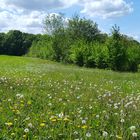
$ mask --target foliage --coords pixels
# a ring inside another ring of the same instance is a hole
[[[64,14],[48,14],[43,22],[45,31],[47,34],[52,35],[54,34],[65,26],[66,23],[64,18],[63,15]]]
[[[127,50],[128,64],[128,71],[133,71],[134,72],[138,71],[138,66],[140,63],[140,44],[139,46],[138,42],[136,42],[133,40],[131,40],[128,46],[129,46]]]
[[[98,30],[98,25],[91,20],[88,20],[84,18],[80,18],[80,17],[76,15],[77,16],[75,16],[71,19],[70,19],[68,23],[68,27],[67,30],[70,36],[71,39],[72,37],[72,40],[84,39],[87,42],[91,42],[97,40],[100,33],[99,28]]]
[[[44,59],[48,59],[53,60],[54,51],[52,47],[52,40],[51,42],[52,38],[50,36],[46,35],[40,35],[37,40],[33,41],[32,47],[29,49],[29,54],[28,52],[27,56],[38,57]]]
[[[126,60],[126,53],[127,45],[126,47],[123,41],[121,36],[119,27],[116,26],[116,24],[113,28],[112,26],[112,37],[110,39],[108,46],[109,50],[109,54],[110,64],[111,69],[119,71],[123,71],[125,70]]]
[[[29,51],[28,50],[32,44],[33,40],[35,40],[35,35],[24,33],[21,32],[17,30],[10,30],[7,34],[1,33],[0,36],[0,54],[15,55],[20,56],[25,54]]]

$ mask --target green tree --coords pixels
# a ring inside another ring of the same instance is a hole
[[[80,17],[76,15],[77,16],[75,16],[71,19],[70,19],[68,23],[68,27],[67,29],[69,33],[70,37],[73,41],[75,40],[79,40],[83,39],[87,42],[91,42],[96,40],[100,33],[100,30],[98,29],[98,25],[91,20],[88,20],[84,18],[80,18]]]
[[[47,33],[52,36],[52,43],[53,55],[53,59],[56,61],[64,61],[66,62],[69,46],[70,41],[69,40],[68,34],[66,30],[66,18],[65,20],[64,15],[60,14],[54,14],[50,15],[47,15],[44,21],[46,22],[44,22],[44,26],[46,33]]]
[[[4,54],[5,52],[4,43],[5,37],[5,33],[0,33],[0,54]]]
[[[111,69],[118,71],[125,71],[126,69],[126,60],[127,62],[126,58],[127,58],[126,54],[127,46],[126,47],[122,39],[122,35],[120,33],[120,28],[116,25],[112,27],[112,37],[110,39],[109,44],[108,42],[109,56],[110,62],[109,62]]]
[[[53,35],[61,29],[63,29],[66,24],[66,22],[63,14],[59,13],[61,14],[48,14],[45,18],[43,22],[44,26],[44,29],[47,34],[52,35]]]
[[[19,56],[23,55],[27,53],[29,48],[31,47],[32,43],[35,38],[35,35],[24,33],[20,32],[22,31],[16,30],[11,30],[6,34],[5,35],[3,42],[3,54],[11,55],[15,55]]]

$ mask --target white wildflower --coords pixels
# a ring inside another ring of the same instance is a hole
[[[8,98],[8,102],[11,102],[13,100],[9,99]]]
[[[96,118],[99,118],[99,115],[96,115]]]
[[[105,131],[103,131],[103,135],[102,133],[103,137],[107,137],[108,135],[109,134]]]
[[[24,130],[25,133],[28,133],[29,131],[28,127],[27,129],[26,127]]]
[[[33,128],[33,124],[31,122],[30,124],[29,122],[28,127]]]
[[[121,119],[120,122],[123,123],[126,121],[123,119]]]
[[[82,120],[82,124],[86,124],[86,120]]]
[[[86,135],[86,137],[91,137],[91,133],[87,132]]]
[[[135,126],[131,126],[130,129],[131,131],[135,131],[136,129],[136,127]]]
[[[136,132],[133,132],[132,135],[133,137],[137,137],[138,136]]]

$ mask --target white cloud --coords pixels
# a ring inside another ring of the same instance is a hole
[[[27,14],[14,14],[7,11],[4,11],[0,13],[0,24],[1,32],[3,32],[14,29],[20,30],[26,32],[34,33],[38,33],[42,32],[42,21],[46,14],[42,12],[37,11],[33,11]]]
[[[136,40],[140,42],[140,35],[138,34],[127,33],[123,33],[125,34],[130,37],[131,37]]]
[[[41,33],[42,31],[42,21],[47,14],[48,9],[59,9],[71,7],[73,5],[77,5],[81,6],[82,10],[81,12],[89,16],[94,17],[99,17],[106,18],[113,17],[122,16],[129,13],[133,11],[131,4],[126,2],[123,0],[68,0],[20,0],[0,0],[0,31],[6,31],[12,29],[18,29],[27,32],[37,33]]]
[[[78,2],[78,0],[69,0],[71,1],[63,0],[56,0],[58,1],[54,0],[5,0],[6,5],[13,6],[11,7],[16,7],[20,8],[18,7],[28,10],[38,10],[42,11],[43,10],[45,11],[49,9],[56,8],[63,8],[68,7]]]
[[[25,32],[40,33],[42,32],[43,28],[42,22],[44,18],[47,14],[47,10],[50,9],[62,8],[66,8],[76,3],[77,3],[78,0],[72,0],[68,2],[66,1],[68,0],[57,0],[59,1],[53,0],[0,0],[0,31],[3,32],[13,29],[15,29],[20,30]]]
[[[82,4],[84,8],[81,12],[82,13],[84,13],[92,17],[100,17],[104,19],[109,18],[123,16],[132,12],[133,11],[132,4],[133,3],[128,3],[123,0],[83,0],[83,4]]]

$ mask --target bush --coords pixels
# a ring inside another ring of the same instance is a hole
[[[53,58],[54,52],[52,46],[52,41],[51,37],[44,35],[42,35],[39,39],[38,41],[34,41],[30,49],[28,54],[27,55],[29,56],[36,57],[44,59],[48,59],[53,60]]]

